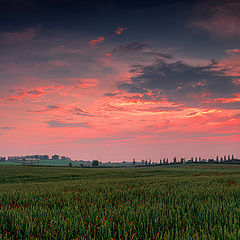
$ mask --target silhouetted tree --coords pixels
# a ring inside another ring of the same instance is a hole
[[[219,158],[217,154],[216,161],[217,162],[219,162]]]
[[[177,160],[175,156],[173,159],[173,163],[176,164],[177,162]]]
[[[97,160],[93,160],[92,163],[92,167],[98,167],[99,163],[99,161]]]
[[[133,160],[132,165],[135,166],[136,165],[136,161],[134,157]]]
[[[60,159],[59,155],[53,155],[52,158],[52,160],[59,160]]]
[[[149,159],[149,165],[151,165],[151,159]]]

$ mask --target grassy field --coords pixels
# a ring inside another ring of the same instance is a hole
[[[0,239],[240,239],[240,165],[228,165],[200,164],[197,165],[149,167],[145,168],[110,169],[88,169],[59,167],[0,166]]]
[[[41,160],[35,164],[37,167],[38,163],[40,166],[68,166],[70,162],[73,166],[77,166],[80,167],[80,163],[79,162],[75,162],[70,160],[63,160],[59,159],[61,160]],[[1,166],[8,165],[24,165],[21,163],[13,162],[3,161],[5,162],[0,162],[0,166],[3,165]]]

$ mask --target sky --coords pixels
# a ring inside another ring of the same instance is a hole
[[[214,157],[232,154],[240,158],[240,2],[236,0],[170,0],[166,1],[62,0],[0,0],[0,156],[35,154],[56,154],[68,156],[75,160],[125,161],[149,159],[156,162],[163,158],[184,157]]]

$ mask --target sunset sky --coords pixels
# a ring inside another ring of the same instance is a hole
[[[64,0],[0,0],[0,84],[1,88],[0,109],[1,113],[0,124],[0,156],[34,154],[53,154],[66,155],[74,159],[109,161],[131,161],[134,157],[138,161],[151,158],[154,162],[166,156],[172,160],[172,156],[183,157],[212,157],[231,154],[240,156],[240,0],[193,1],[169,0],[164,1]]]

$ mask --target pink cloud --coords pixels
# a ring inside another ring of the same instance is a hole
[[[97,39],[89,41],[88,44],[91,46],[97,46],[99,44],[104,42],[105,38],[103,37],[98,37]]]
[[[240,86],[240,79],[236,79],[238,80],[233,81],[236,85]]]
[[[227,52],[225,53],[232,55],[236,55],[240,54],[240,49],[229,49],[225,51]]]
[[[235,94],[236,97],[232,98],[219,98],[215,99],[215,101],[219,101],[223,103],[229,103],[236,102],[240,102],[240,94]]]
[[[27,100],[31,99],[31,101],[34,100],[38,99],[43,96],[45,96],[49,94],[55,93],[58,91],[64,91],[64,87],[62,86],[48,86],[46,87],[42,87],[31,89],[18,89],[12,90],[9,92],[14,92],[15,94],[5,98],[6,100],[16,102],[23,100]]]
[[[238,56],[232,56],[225,58],[221,60],[218,62],[216,70],[219,69],[224,69],[226,75],[231,76],[240,76],[240,57]],[[238,82],[236,79],[235,82]]]
[[[118,36],[119,35],[123,33],[123,31],[127,30],[129,28],[119,27],[115,30],[115,32]]]
[[[35,99],[33,98],[38,98],[40,96],[44,94],[44,92],[42,90],[34,89],[32,90],[31,90],[19,92],[17,94],[6,98],[8,101],[19,101],[23,98],[25,97]]]
[[[104,63],[107,64],[111,63],[111,62],[113,59],[113,57],[111,53],[106,53],[105,56],[106,56],[103,60]]]
[[[98,45],[98,44],[102,43],[107,39],[111,37],[115,34],[117,35],[121,35],[123,32],[124,31],[128,29],[123,27],[118,27],[115,31],[108,34],[104,37],[99,37],[96,39],[89,41],[88,44],[93,47]]]

